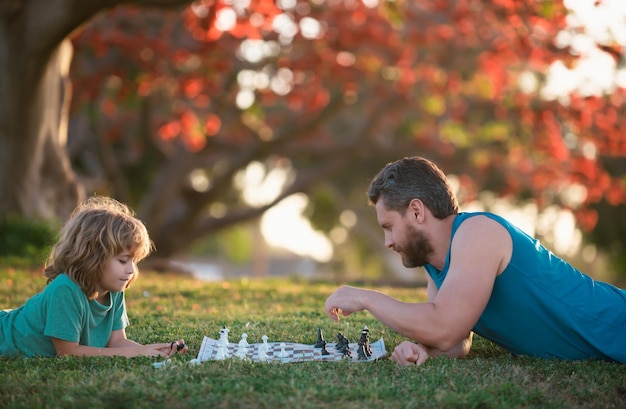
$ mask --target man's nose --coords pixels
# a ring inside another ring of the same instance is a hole
[[[394,243],[394,242],[391,237],[391,236],[386,234],[385,237],[385,247],[389,249],[393,249]]]

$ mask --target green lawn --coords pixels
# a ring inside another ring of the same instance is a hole
[[[220,328],[225,325],[230,329],[230,341],[237,342],[242,332],[248,333],[248,342],[259,342],[264,333],[271,341],[315,342],[318,326],[330,342],[338,331],[356,341],[363,326],[368,325],[373,341],[383,336],[389,355],[403,338],[381,326],[367,313],[359,313],[335,323],[325,316],[322,303],[336,285],[312,283],[300,280],[242,280],[214,283],[203,282],[187,277],[142,272],[140,278],[126,294],[131,325],[127,330],[128,337],[142,343],[161,342],[184,337],[190,348],[188,355],[174,357],[169,365],[153,368],[156,358],[40,358],[0,360],[0,408],[284,408],[536,408],[626,408],[626,365],[598,362],[565,362],[513,357],[484,339],[476,337],[470,358],[459,360],[441,358],[428,360],[423,366],[400,368],[388,359],[370,363],[316,362],[286,364],[245,362],[235,359],[191,365],[205,335],[218,339]],[[0,269],[0,308],[15,308],[46,284],[42,274]],[[424,289],[379,287],[404,301],[425,298]]]

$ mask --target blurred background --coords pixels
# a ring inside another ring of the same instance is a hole
[[[3,2],[0,13],[0,263],[14,267],[25,256],[33,268],[40,268],[61,223],[81,198],[95,194],[112,196],[132,206],[148,227],[157,249],[141,268],[187,271],[207,280],[276,275],[295,275],[310,278],[420,284],[424,274],[403,268],[399,257],[384,247],[383,236],[365,194],[370,180],[386,163],[405,156],[421,155],[435,161],[452,179],[463,211],[490,210],[509,218],[556,253],[595,278],[622,285],[626,283],[626,63],[626,2],[619,0],[514,1],[442,0],[136,0],[79,5],[62,1],[51,4],[24,0]]]

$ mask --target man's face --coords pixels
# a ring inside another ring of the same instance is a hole
[[[428,258],[433,252],[432,244],[423,231],[419,230],[412,225],[407,225],[406,230],[404,243],[395,247],[399,247],[399,249],[394,248],[394,250],[401,254],[403,265],[408,268],[422,267],[428,263]]]
[[[377,219],[385,234],[385,246],[400,254],[402,258],[403,265],[408,268],[421,267],[428,263],[428,258],[434,252],[431,242],[423,231],[419,230],[418,226],[412,217],[413,213],[408,210],[403,216],[397,211],[386,209],[381,198],[376,204]]]

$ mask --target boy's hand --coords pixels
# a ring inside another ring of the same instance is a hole
[[[167,356],[171,356],[179,352],[185,354],[188,350],[188,348],[185,343],[184,339],[180,339],[177,341],[175,341],[170,344],[170,348],[169,355]]]

